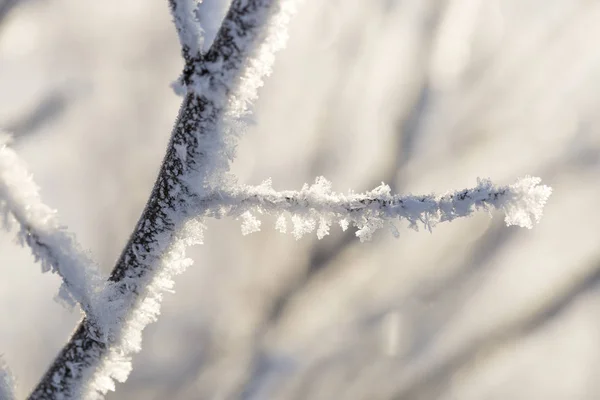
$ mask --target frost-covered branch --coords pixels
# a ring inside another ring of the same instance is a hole
[[[15,380],[10,370],[1,357],[0,358],[0,400],[14,400],[15,398],[14,394],[15,388]]]
[[[323,179],[298,191],[276,192],[267,184],[257,187],[238,186],[229,174],[229,163],[233,159],[238,135],[244,130],[244,122],[264,77],[270,73],[276,51],[283,47],[287,38],[286,27],[296,6],[297,0],[234,0],[211,47],[202,55],[201,29],[196,23],[198,2],[191,0],[169,0],[179,35],[185,64],[180,83],[185,94],[159,174],[144,210],[109,278],[109,282],[94,302],[94,320],[85,317],[31,395],[29,399],[98,399],[114,387],[114,380],[124,381],[130,372],[132,354],[140,349],[142,329],[158,316],[163,293],[172,288],[174,275],[183,271],[192,261],[185,258],[185,247],[202,241],[203,217],[230,215],[244,218],[243,231],[247,233],[257,230],[260,224],[251,212],[291,213],[296,237],[317,228],[319,237],[325,236],[334,221],[344,228],[353,223],[359,228],[357,235],[364,241],[393,218],[405,218],[415,227],[419,221],[429,228],[439,222],[470,214],[474,209],[496,207],[506,211],[507,223],[529,226],[541,216],[541,209],[551,191],[535,178],[526,178],[511,186],[497,187],[483,180],[476,188],[442,196],[396,196],[385,185],[364,194],[339,195],[332,192],[329,183]],[[280,215],[277,228],[284,231],[285,218]]]
[[[274,191],[269,180],[260,186],[238,186],[232,192],[220,191],[200,201],[199,208],[206,210],[204,215],[219,216],[235,216],[243,219],[242,232],[246,234],[260,229],[260,221],[256,218],[256,214],[274,214],[279,216],[276,226],[282,233],[287,231],[285,213],[290,213],[293,226],[292,233],[298,238],[317,229],[319,239],[327,235],[332,224],[339,224],[344,231],[350,224],[358,228],[356,234],[362,241],[369,240],[375,231],[386,226],[397,236],[398,232],[393,223],[394,220],[406,220],[411,228],[418,229],[419,224],[430,230],[438,223],[468,216],[477,210],[490,210],[494,208],[504,212],[506,224],[530,228],[541,218],[544,205],[551,193],[551,188],[540,184],[541,179],[533,177],[526,177],[509,186],[497,186],[488,180],[479,180],[477,187],[440,195],[404,195],[392,194],[389,186],[384,184],[366,193],[339,194],[332,191],[330,182],[320,176],[312,186],[306,185],[299,191]]]
[[[202,60],[202,55],[201,51],[203,47],[204,33],[198,18],[198,12],[202,0],[169,0],[169,5],[173,19],[179,38],[182,56],[184,60],[184,67],[182,73],[177,82],[172,85],[176,93],[181,95],[185,93],[185,86],[190,83],[190,78],[196,67]]]
[[[179,38],[183,56],[185,61],[191,61],[200,55],[203,43],[203,30],[199,23],[197,16],[198,10],[202,0],[169,0],[169,4]]]
[[[201,231],[194,229],[188,210],[192,203],[217,189],[227,187],[230,181],[227,176],[241,122],[265,75],[269,73],[274,59],[273,52],[283,47],[286,36],[285,29],[296,2],[292,0],[234,0],[211,47],[185,78],[186,92],[159,175],[143,213],[136,227],[110,276],[110,286],[103,292],[101,303],[104,312],[99,313],[101,323],[94,325],[84,319],[33,392],[29,399],[80,398],[101,398],[106,391],[114,389],[113,379],[124,382],[129,372],[131,354],[140,348],[141,330],[158,315],[163,292],[171,288],[173,275],[182,271],[191,262],[183,257],[185,246],[201,241]]]
[[[54,211],[41,201],[38,188],[32,179],[24,163],[8,145],[9,136],[0,133],[0,212],[4,217],[5,225],[9,228],[12,218],[19,225],[18,239],[21,244],[29,247],[36,261],[40,261],[43,272],[50,271],[58,274],[64,280],[59,293],[59,298],[71,306],[77,302],[88,315],[93,315],[93,299],[103,286],[103,280],[97,267],[88,255],[83,251],[73,235],[66,230],[59,222]]]

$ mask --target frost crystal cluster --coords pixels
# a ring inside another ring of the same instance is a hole
[[[116,387],[114,381],[124,381],[131,370],[131,355],[140,350],[142,329],[158,317],[163,293],[172,291],[173,276],[182,272],[193,262],[185,257],[186,246],[202,243],[205,218],[230,216],[241,220],[242,233],[247,234],[261,230],[260,215],[276,215],[276,230],[290,232],[297,238],[316,231],[319,240],[327,235],[334,224],[346,229],[356,227],[356,236],[362,241],[370,240],[375,231],[385,227],[398,237],[396,222],[405,220],[410,227],[431,229],[439,223],[467,216],[477,210],[497,209],[505,212],[506,224],[531,228],[540,218],[551,189],[540,185],[539,178],[526,177],[509,186],[495,186],[488,180],[480,180],[474,188],[451,192],[442,195],[406,196],[391,193],[390,187],[384,184],[368,192],[343,194],[334,192],[331,183],[322,177],[298,191],[276,191],[269,180],[257,187],[239,184],[229,173],[229,165],[234,156],[236,143],[265,76],[270,75],[276,52],[284,47],[287,37],[286,28],[299,2],[295,0],[234,0],[209,47],[198,21],[202,10],[202,2],[191,0],[168,0],[180,40],[185,67],[175,87],[184,98],[159,175],[144,211],[111,274],[102,277],[91,258],[58,220],[55,212],[41,201],[38,189],[23,163],[9,146],[8,136],[0,136],[0,208],[6,228],[16,225],[20,243],[29,247],[44,271],[55,272],[64,280],[58,297],[68,304],[81,306],[83,320],[32,393],[29,399],[97,399]],[[0,395],[10,399],[8,374],[0,368]]]

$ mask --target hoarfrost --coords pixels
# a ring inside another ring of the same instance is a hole
[[[398,219],[407,221],[410,228],[417,230],[421,226],[430,231],[439,223],[467,216],[478,210],[489,211],[494,208],[505,212],[507,225],[516,225],[529,228],[540,220],[543,208],[552,190],[548,187],[540,184],[540,178],[524,177],[511,186],[497,186],[487,179],[479,179],[476,187],[448,193],[438,196],[432,194],[417,196],[392,194],[389,186],[383,184],[370,191],[360,194],[350,191],[347,195],[332,192],[330,182],[319,176],[313,185],[304,185],[300,191],[274,191],[269,180],[258,186],[239,186],[219,192],[218,198],[206,199],[202,206],[206,212],[222,216],[231,215],[235,216],[242,215],[245,220],[243,230],[247,233],[257,230],[256,222],[248,212],[277,215],[276,229],[281,232],[287,232],[285,213],[291,214],[293,236],[297,239],[317,229],[317,237],[321,239],[328,234],[330,226],[335,222],[345,231],[351,224],[357,228],[356,236],[362,241],[370,241],[375,232],[387,226],[396,238],[400,235],[392,221]]]
[[[260,231],[261,221],[256,218],[251,212],[247,211],[240,216],[242,220],[242,224],[241,228],[243,236],[248,234]]]
[[[511,197],[510,201],[503,205],[503,209],[506,214],[505,219],[507,226],[514,225],[531,229],[534,223],[539,223],[543,213],[543,209],[548,199],[552,192],[551,188],[543,185],[539,186],[541,179],[537,177],[526,176],[510,186],[511,192]]]
[[[274,191],[270,179],[255,187],[236,184],[236,178],[229,174],[229,161],[233,159],[238,136],[245,130],[252,105],[265,76],[271,73],[275,52],[283,47],[287,38],[286,27],[299,1],[234,0],[214,42],[205,55],[202,29],[198,23],[199,0],[170,0],[187,66],[184,70],[186,99],[175,127],[169,152],[147,208],[138,225],[115,270],[120,274],[107,285],[101,284],[92,263],[79,251],[75,241],[58,224],[52,211],[41,203],[36,189],[22,168],[13,168],[14,155],[0,141],[0,173],[6,169],[10,173],[0,176],[0,211],[13,214],[21,226],[26,228],[26,242],[45,264],[63,276],[69,298],[81,303],[84,308],[94,306],[93,321],[99,331],[85,332],[73,340],[87,340],[86,345],[94,346],[98,353],[68,365],[56,360],[50,382],[42,382],[35,393],[44,399],[50,389],[56,398],[82,396],[87,399],[100,399],[108,390],[114,390],[114,381],[124,381],[131,370],[131,355],[140,350],[142,329],[158,317],[163,294],[173,291],[173,276],[182,272],[193,263],[185,255],[186,246],[202,243],[204,229],[203,218],[233,216],[241,219],[243,235],[261,230],[256,214],[277,215],[276,230],[287,232],[286,214],[291,216],[292,233],[296,239],[316,230],[319,239],[329,234],[330,226],[336,222],[344,231],[351,225],[358,228],[356,234],[361,241],[370,240],[376,231],[386,226],[398,237],[393,219],[405,219],[412,228],[423,226],[430,230],[438,223],[469,215],[477,210],[502,209],[506,214],[506,223],[530,228],[539,218],[552,189],[539,185],[540,179],[527,177],[510,186],[495,186],[488,180],[479,180],[477,187],[443,195],[403,196],[392,194],[389,186],[382,184],[369,192],[341,194],[333,192],[331,183],[321,176],[298,191]],[[44,253],[41,249],[46,243],[59,250],[58,255]],[[75,343],[76,349],[85,354],[85,346]],[[10,181],[18,175],[19,186]]]
[[[90,378],[82,391],[85,395],[85,400],[99,400],[104,398],[104,394],[115,389],[114,381],[124,382],[127,378],[132,369],[132,356],[141,350],[142,331],[150,323],[155,322],[160,314],[160,306],[165,292],[173,292],[174,276],[182,273],[193,264],[193,260],[185,256],[186,247],[203,243],[203,237],[205,226],[201,218],[188,220],[174,240],[161,257],[160,265],[157,269],[158,273],[145,285],[145,293],[138,299],[138,303],[135,307],[135,312],[131,312],[132,307],[120,298],[120,282],[114,282],[105,290],[101,304],[104,312],[100,315],[99,322],[103,329],[104,337],[98,339],[110,344],[108,354],[100,360],[100,365]]]
[[[287,221],[285,217],[282,212],[277,218],[275,227],[278,232],[283,233],[285,234],[287,231]]]
[[[305,235],[310,233],[314,231],[316,226],[316,222],[314,218],[310,217],[303,217],[295,213],[292,217],[292,221],[293,227],[292,233],[296,240],[301,238]]]
[[[330,220],[326,217],[321,216],[319,219],[319,224],[317,232],[317,236],[319,240],[324,238],[325,236],[329,235],[329,229],[331,224]]]
[[[0,212],[4,217],[5,226],[9,228],[13,219],[19,225],[18,242],[29,247],[36,261],[40,261],[43,272],[51,271],[62,277],[63,283],[58,293],[57,300],[71,307],[79,303],[91,318],[96,311],[92,310],[97,294],[104,288],[104,280],[98,268],[89,255],[82,250],[75,237],[59,222],[55,211],[42,202],[38,187],[34,182],[24,163],[9,146],[10,139],[8,135],[0,133]]]

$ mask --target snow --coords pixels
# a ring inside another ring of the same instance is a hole
[[[83,379],[81,383],[85,400],[92,400],[103,399],[106,392],[115,390],[115,381],[120,382],[126,381],[132,369],[132,355],[141,350],[142,336],[143,329],[149,324],[156,321],[160,313],[160,306],[165,292],[173,292],[173,277],[182,273],[193,264],[193,260],[186,257],[186,247],[203,244],[203,235],[204,225],[197,220],[190,220],[176,236],[175,240],[161,256],[157,274],[145,286],[145,293],[132,311],[129,304],[121,302],[118,282],[110,286],[103,293],[104,301],[100,303],[104,308],[104,314],[99,318],[106,336],[105,340],[110,344],[108,354],[103,356],[96,370],[89,371],[87,379]]]
[[[260,231],[261,222],[249,211],[245,211],[240,217],[242,220],[242,224],[241,228],[243,236],[248,234]]]
[[[199,54],[204,45],[204,31],[201,26],[197,16],[203,0],[170,0],[170,3],[174,21],[182,48],[192,56]]]
[[[478,179],[478,184],[474,188],[454,191],[441,195],[407,195],[391,194],[390,186],[383,184],[370,191],[359,194],[349,191],[348,195],[332,191],[332,184],[323,177],[318,177],[313,185],[305,184],[300,191],[275,191],[270,179],[258,186],[239,185],[229,190],[223,188],[215,197],[202,199],[197,212],[220,216],[231,215],[242,218],[242,231],[244,235],[261,230],[256,214],[277,215],[276,229],[284,234],[288,229],[284,212],[290,215],[293,228],[292,233],[297,240],[317,229],[317,236],[320,240],[327,235],[332,224],[339,224],[344,231],[350,225],[357,227],[356,235],[362,242],[371,240],[377,230],[388,227],[395,237],[399,233],[393,224],[395,220],[405,220],[412,229],[418,230],[420,226],[430,230],[440,223],[468,216],[479,210],[488,211],[494,208],[504,212],[507,226],[514,225],[531,229],[534,223],[539,223],[544,206],[552,192],[551,188],[541,184],[541,178],[527,176],[508,186],[496,186],[488,179]]]
[[[21,245],[29,247],[36,261],[40,261],[43,272],[51,271],[61,276],[63,282],[57,298],[71,307],[78,303],[93,319],[95,312],[95,298],[104,287],[104,280],[98,268],[87,253],[82,250],[75,237],[58,220],[56,212],[43,203],[40,197],[39,190],[24,164],[9,146],[10,139],[8,135],[0,133],[0,211],[3,215],[6,227],[10,228],[13,220],[19,227],[17,239]]]
[[[173,291],[173,276],[182,273],[193,261],[185,256],[186,247],[201,243],[204,228],[202,216],[190,219],[185,204],[196,198],[201,199],[214,192],[218,199],[221,190],[231,186],[235,180],[228,174],[229,164],[234,155],[237,137],[243,132],[250,104],[255,100],[264,76],[271,72],[275,52],[283,48],[287,36],[285,29],[294,9],[295,1],[273,2],[257,0],[251,2],[235,1],[221,30],[207,54],[193,66],[197,75],[193,75],[172,137],[171,152],[164,162],[162,172],[148,205],[116,269],[122,268],[122,276],[112,281],[99,297],[95,319],[98,324],[100,337],[94,339],[109,346],[97,360],[89,360],[77,366],[79,379],[73,379],[66,375],[64,368],[57,367],[58,382],[52,385],[57,392],[72,395],[82,392],[86,399],[100,399],[109,391],[114,390],[114,380],[123,382],[131,370],[131,356],[141,349],[142,330],[159,316],[163,293]],[[198,22],[189,14],[194,2],[175,2],[174,16],[183,46],[189,46],[196,52],[201,46],[197,44],[201,28],[193,29],[189,26]],[[260,223],[251,212],[241,213],[244,234],[259,230]],[[162,196],[163,191],[168,191],[170,197]]]
[[[505,219],[507,226],[514,225],[531,229],[534,223],[539,223],[543,213],[543,209],[548,199],[552,192],[552,188],[545,186],[538,186],[541,181],[541,178],[527,176],[510,187],[511,199],[501,206],[507,215]]]

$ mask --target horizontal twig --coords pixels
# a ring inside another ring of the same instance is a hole
[[[530,228],[541,219],[543,207],[551,193],[551,188],[540,184],[540,178],[526,177],[518,180],[515,184],[507,186],[497,186],[488,180],[479,180],[477,187],[439,195],[400,195],[391,193],[389,186],[383,184],[371,191],[359,194],[354,193],[340,194],[332,191],[330,182],[320,176],[312,186],[306,185],[299,191],[274,191],[269,181],[259,186],[241,186],[230,191],[218,191],[205,198],[197,200],[199,209],[205,210],[204,215],[241,217],[244,222],[243,229],[245,233],[250,233],[260,226],[255,217],[256,213],[278,214],[278,229],[283,230],[282,213],[287,212],[292,215],[295,236],[299,237],[319,227],[317,233],[320,238],[327,234],[332,223],[338,223],[344,229],[351,225],[358,227],[357,236],[362,240],[368,240],[374,231],[394,220],[407,220],[411,228],[417,228],[420,224],[429,230],[439,223],[470,215],[478,209],[487,210],[494,208],[504,212],[506,224]]]

